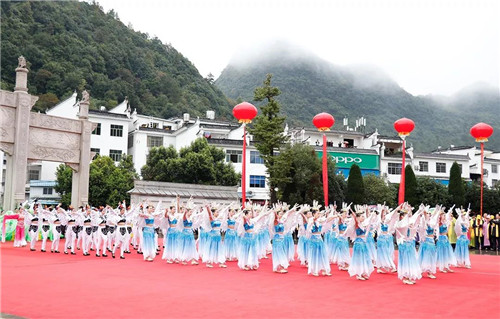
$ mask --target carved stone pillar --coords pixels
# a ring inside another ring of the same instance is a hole
[[[14,93],[15,97],[16,116],[15,119],[15,140],[12,157],[12,165],[8,165],[12,168],[12,179],[10,185],[11,196],[13,194],[13,202],[10,201],[6,209],[13,209],[20,203],[24,202],[25,198],[25,184],[27,172],[27,163],[29,136],[30,111],[32,106],[32,97],[28,94],[27,81],[28,68],[20,67],[16,68],[16,85]]]
[[[15,207],[15,203],[13,201],[12,185],[13,181],[13,168],[12,155],[7,153],[3,153],[6,158],[6,167],[5,178],[4,197],[4,201],[3,208],[6,210],[10,210],[14,208]]]

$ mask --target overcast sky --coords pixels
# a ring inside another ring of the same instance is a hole
[[[338,65],[361,64],[370,64],[380,67],[406,90],[414,95],[425,94],[440,94],[449,95],[470,84],[481,81],[499,87],[500,67],[500,1],[492,0],[384,0],[345,0],[341,1],[285,0],[99,0],[100,5],[107,11],[114,8],[122,22],[132,24],[134,29],[159,38],[165,43],[170,43],[196,66],[203,77],[210,73],[218,77],[233,55],[250,44],[255,45],[274,38],[286,39],[313,52],[322,58]]]

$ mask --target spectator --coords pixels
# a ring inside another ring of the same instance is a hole
[[[493,250],[500,250],[500,213],[497,213],[494,219],[491,220],[489,226],[489,236],[492,251]]]

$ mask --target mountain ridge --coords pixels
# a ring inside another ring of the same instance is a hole
[[[329,112],[336,118],[348,117],[352,119],[362,116],[367,117],[367,129],[372,131],[376,128],[384,135],[396,135],[391,123],[401,117],[413,118],[417,126],[409,139],[421,151],[429,151],[439,146],[472,144],[473,140],[468,131],[471,126],[478,122],[488,122],[496,129],[500,128],[500,120],[495,111],[500,112],[500,95],[480,93],[469,99],[463,97],[447,98],[447,104],[432,96],[415,96],[406,91],[380,68],[373,66],[339,66],[308,53],[302,58],[296,55],[292,59],[288,59],[286,54],[281,58],[273,56],[267,58],[260,55],[253,60],[248,56],[244,64],[229,64],[221,73],[215,83],[228,98],[253,101],[253,89],[261,85],[267,73],[273,74],[273,86],[279,87],[282,92],[278,99],[282,104],[282,111],[290,125],[311,126],[312,117],[319,112]],[[492,137],[490,146],[500,150],[500,140]]]

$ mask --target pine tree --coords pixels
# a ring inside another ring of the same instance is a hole
[[[411,165],[406,165],[405,170],[405,199],[408,203],[414,207],[419,205],[420,204],[418,199],[417,192],[417,181]]]
[[[356,204],[364,204],[365,198],[365,194],[363,178],[361,174],[360,166],[353,164],[350,169],[349,176],[347,182],[347,201]]]
[[[285,117],[280,115],[281,106],[275,98],[281,94],[279,88],[271,86],[272,74],[268,74],[265,80],[262,87],[257,87],[254,92],[254,101],[260,101],[267,100],[267,104],[260,107],[261,112],[255,119],[253,123],[253,128],[249,129],[250,134],[252,134],[256,143],[256,147],[259,152],[261,157],[264,161],[266,167],[270,176],[269,181],[270,197],[271,203],[275,203],[277,199],[275,188],[273,181],[274,169],[274,162],[275,152],[280,150],[288,138],[283,134],[284,128]]]
[[[457,206],[463,206],[465,201],[465,191],[463,183],[461,176],[461,171],[459,166],[456,161],[451,165],[449,181],[448,189],[448,193],[451,198],[451,205],[455,204]]]

